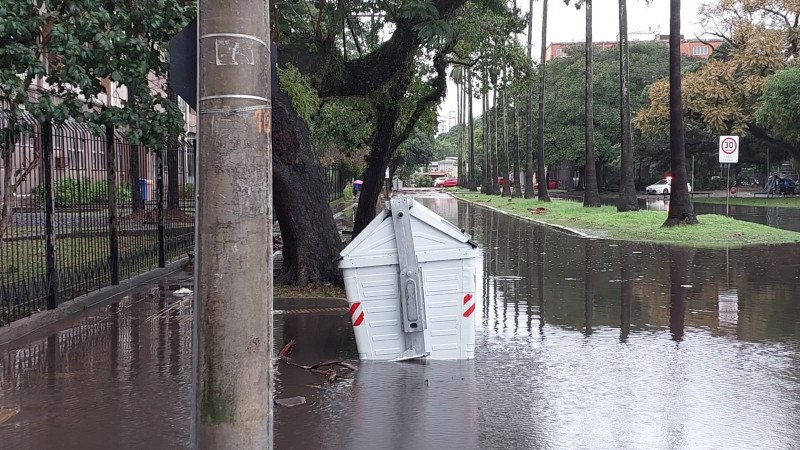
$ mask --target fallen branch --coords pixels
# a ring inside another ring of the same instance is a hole
[[[333,360],[310,365],[304,365],[294,362],[289,356],[293,351],[296,345],[296,341],[291,339],[282,349],[279,354],[279,359],[289,365],[297,367],[324,376],[328,382],[332,382],[339,378],[345,378],[345,375],[349,375],[357,370],[356,367],[342,360]],[[335,367],[340,367],[345,370],[341,373]],[[331,367],[323,371],[322,367]]]

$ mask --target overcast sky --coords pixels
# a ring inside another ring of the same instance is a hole
[[[583,42],[585,38],[585,13],[583,9],[577,10],[571,5],[566,5],[560,0],[548,0],[548,33],[547,42]],[[629,33],[660,29],[662,34],[669,34],[669,0],[653,0],[649,5],[643,0],[628,0],[628,25]],[[593,3],[593,41],[613,41],[617,39],[618,31],[618,2],[609,0]],[[681,31],[687,39],[702,35],[702,27],[698,24],[697,12],[701,5],[710,0],[682,0],[682,18]],[[535,0],[533,6],[533,53],[537,61],[540,53],[541,29],[541,0]],[[447,95],[438,109],[440,120],[445,119],[450,111],[455,111],[457,107],[455,85],[448,80],[448,88]],[[524,14],[528,12],[529,0],[517,0],[517,4]],[[473,101],[474,114],[476,117],[481,114],[481,103]],[[527,34],[520,34],[518,38],[523,45],[527,45]]]

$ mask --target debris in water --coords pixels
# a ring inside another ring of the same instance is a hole
[[[8,420],[15,415],[19,413],[20,409],[19,407],[14,407],[16,408],[0,409],[0,424],[2,424]]]
[[[289,356],[293,351],[296,344],[293,339],[285,345],[279,354],[279,359],[287,364],[307,370],[324,376],[329,383],[351,374],[357,370],[354,366],[342,360],[336,360],[324,362],[312,365],[304,365],[294,362]],[[341,367],[341,374],[339,370]]]
[[[280,399],[276,399],[275,402],[276,404],[287,407],[291,407],[301,405],[306,403],[306,398],[302,396],[296,396],[292,397]]]
[[[179,296],[190,295],[194,292],[193,291],[187,288],[183,287],[173,292],[173,295]]]

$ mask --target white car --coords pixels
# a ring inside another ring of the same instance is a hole
[[[668,177],[646,187],[647,194],[669,194],[671,191],[671,179],[672,178]],[[687,187],[689,192],[691,192],[691,185],[687,182]]]

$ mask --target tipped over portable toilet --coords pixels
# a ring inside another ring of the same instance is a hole
[[[348,304],[360,359],[401,360],[425,357],[432,359],[474,359],[476,309],[482,274],[477,245],[459,229],[408,196],[391,199],[386,208],[340,253]]]

